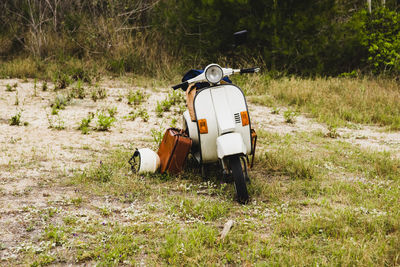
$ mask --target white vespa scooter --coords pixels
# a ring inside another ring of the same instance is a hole
[[[256,137],[255,133],[251,128],[251,122],[245,97],[243,92],[240,88],[233,84],[224,82],[222,79],[234,74],[253,73],[258,72],[260,68],[241,69],[223,68],[216,64],[210,64],[205,68],[204,72],[195,77],[173,87],[174,90],[180,88],[190,90],[194,88],[196,83],[206,82],[209,86],[186,93],[194,96],[192,104],[188,102],[188,109],[183,113],[184,129],[192,140],[192,147],[191,154],[202,165],[202,174],[204,175],[204,165],[208,163],[220,162],[222,166],[224,175],[232,175],[234,181],[239,203],[246,203],[249,198],[246,185],[247,175],[247,165],[249,162],[248,155],[253,155],[254,159]]]

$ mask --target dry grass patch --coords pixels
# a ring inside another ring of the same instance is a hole
[[[250,95],[249,99],[256,103],[272,106],[277,105],[288,105],[307,113],[321,121],[333,126],[341,126],[353,123],[373,124],[387,127],[392,130],[400,130],[400,85],[395,79],[377,78],[325,78],[305,79],[293,77],[289,78],[271,79],[264,75],[258,77],[248,78],[240,78],[237,82],[245,88],[246,92]]]

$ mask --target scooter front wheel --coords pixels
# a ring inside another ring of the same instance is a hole
[[[239,203],[244,204],[248,202],[249,198],[246,184],[242,166],[241,164],[240,155],[236,155],[234,156],[229,157],[229,166],[232,172],[232,177],[233,175],[236,190]]]

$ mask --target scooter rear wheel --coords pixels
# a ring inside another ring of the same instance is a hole
[[[241,163],[240,156],[236,155],[229,158],[229,166],[232,172],[232,177],[233,175],[236,190],[239,203],[244,204],[248,202],[249,198],[247,188],[243,171]]]

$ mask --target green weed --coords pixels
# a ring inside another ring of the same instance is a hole
[[[50,106],[55,109],[65,109],[65,108],[68,104],[69,100],[68,98],[62,95],[57,95],[53,102]]]
[[[16,91],[15,100],[14,105],[18,106],[19,104],[19,98],[18,91]]]
[[[139,115],[145,123],[146,122],[147,122],[149,118],[149,115],[145,109],[140,109],[139,111]]]
[[[65,129],[65,123],[64,121],[58,113],[56,117],[57,118],[53,118],[48,115],[47,116],[48,121],[49,125],[48,129],[49,128],[52,129],[61,130]]]
[[[70,200],[71,204],[75,206],[76,207],[80,207],[82,205],[83,201],[82,197],[79,197],[75,198],[71,198]]]
[[[54,90],[64,89],[68,87],[72,82],[72,80],[68,75],[61,71],[54,73],[53,80],[54,86]]]
[[[44,81],[42,85],[42,91],[47,91],[48,87],[47,81]]]
[[[158,146],[160,145],[163,137],[164,131],[161,127],[157,129],[155,128],[151,129],[151,136],[152,136],[154,141],[157,145]]]
[[[44,238],[46,240],[52,241],[56,246],[61,246],[65,241],[64,230],[61,228],[54,225],[51,225],[45,228]]]
[[[90,112],[87,118],[83,118],[80,125],[79,124],[78,130],[81,130],[82,134],[88,134],[90,131],[90,124],[93,118],[94,118],[94,114]]]
[[[21,124],[21,111],[18,111],[16,115],[12,116],[9,120],[9,125],[14,126],[20,126]]]
[[[134,104],[135,105],[139,105],[144,101],[147,99],[147,95],[143,92],[139,90],[135,91],[135,92],[131,90],[131,92],[130,90],[127,96],[129,106],[130,105]]]
[[[168,96],[169,101],[171,105],[178,105],[182,103],[185,103],[185,99],[184,95],[181,91],[173,90]]]
[[[164,113],[170,111],[171,105],[172,107],[172,102],[171,102],[167,99],[164,100],[160,102],[158,100],[157,103],[155,110],[158,117],[162,117]]]
[[[298,116],[298,112],[294,111],[294,110],[289,109],[285,111],[284,112],[283,117],[284,115],[285,122],[290,123],[295,123],[296,121],[296,116]]]
[[[116,119],[113,117],[105,115],[103,112],[98,112],[97,115],[97,126],[96,130],[99,131],[108,131],[111,127],[113,123],[114,123]]]
[[[271,114],[279,114],[280,112],[280,108],[276,107],[273,107],[272,112],[271,110]]]
[[[95,102],[99,99],[105,99],[107,96],[106,90],[104,88],[100,87],[97,84],[93,90],[92,88],[91,95],[91,99]]]
[[[175,105],[179,105],[185,102],[185,100],[183,94],[175,91],[174,91],[168,95],[165,99],[160,102],[158,100],[156,106],[155,111],[158,117],[162,117],[164,113],[170,111],[171,107]],[[185,105],[184,104],[182,109],[180,105],[178,113],[183,113],[184,109],[185,109]]]
[[[103,182],[102,183],[111,181],[112,177],[113,177],[114,169],[109,163],[103,163],[101,160],[99,164],[88,170],[86,170],[80,175],[86,180],[92,181]]]
[[[16,87],[9,85],[11,84],[6,84],[6,91],[8,92],[12,92],[16,90]]]
[[[32,267],[36,267],[49,265],[55,262],[57,259],[54,255],[42,254],[41,253],[38,257],[38,259],[34,260],[30,266]]]
[[[108,113],[110,117],[115,118],[115,116],[117,113],[117,107],[109,107],[107,110]]]
[[[176,128],[177,124],[177,119],[176,118],[172,118],[170,125],[170,127],[175,128]]]
[[[332,138],[336,138],[340,137],[340,135],[337,131],[337,127],[332,125],[328,125],[328,133],[326,133],[326,136]]]
[[[35,77],[34,82],[34,91],[33,96],[36,97],[37,95],[37,80]]]
[[[75,98],[84,99],[86,95],[85,89],[84,88],[80,79],[78,79],[77,83],[76,81],[74,88],[73,86],[69,94],[70,98]]]

